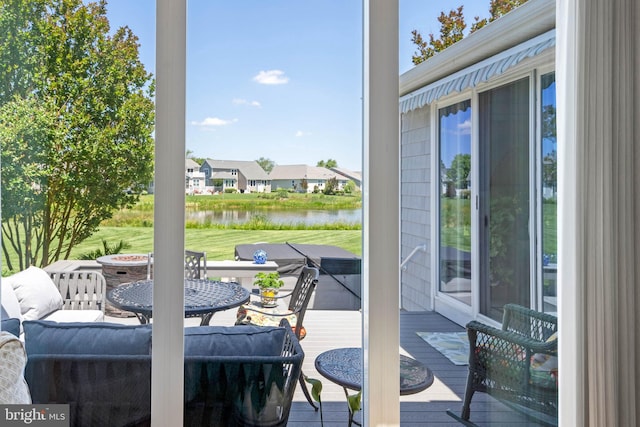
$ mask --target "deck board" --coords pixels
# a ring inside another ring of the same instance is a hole
[[[434,426],[438,427],[461,426],[444,412],[449,409],[459,412],[466,384],[467,366],[456,366],[420,338],[415,332],[421,331],[444,332],[454,332],[464,330],[459,325],[434,312],[400,312],[400,352],[421,361],[434,372],[435,380],[432,386],[417,394],[400,397],[402,427]],[[342,388],[325,379],[315,371],[314,362],[317,355],[332,348],[360,346],[362,341],[361,314],[356,311],[308,310],[305,319],[307,336],[302,342],[305,355],[303,370],[307,376],[323,380],[323,415],[325,427],[346,426],[348,417],[345,397]],[[535,426],[539,425],[528,421],[483,393],[477,393],[472,400],[471,418],[479,426]],[[295,394],[288,427],[321,427],[320,414],[309,405],[298,385]],[[234,324],[235,310],[216,313],[210,324],[229,326]],[[133,324],[138,323],[135,318],[119,319],[109,318],[108,321]],[[198,324],[198,319],[186,319],[185,324],[191,326]]]

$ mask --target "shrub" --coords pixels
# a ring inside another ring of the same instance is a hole
[[[94,260],[104,255],[112,255],[121,253],[122,250],[130,248],[132,246],[130,244],[122,240],[115,244],[109,245],[106,239],[102,239],[103,250],[98,249],[79,255],[78,259],[83,260]]]

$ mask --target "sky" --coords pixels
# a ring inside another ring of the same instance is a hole
[[[255,160],[263,156],[281,165],[305,164],[314,166],[320,160],[335,159],[340,167],[356,171],[362,171],[362,0],[190,0],[188,6],[186,147],[197,157],[225,160]],[[400,0],[399,68],[401,74],[412,68],[411,57],[415,51],[410,32],[417,28],[425,38],[431,33],[439,34],[438,15],[463,4],[467,23],[473,22],[473,16],[488,17],[489,0]],[[139,38],[141,60],[149,72],[155,73],[155,0],[107,0],[107,14],[113,29],[127,24]]]

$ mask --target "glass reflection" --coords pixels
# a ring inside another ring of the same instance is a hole
[[[471,102],[467,100],[439,110],[440,186],[440,291],[467,304],[471,304],[471,147]]]

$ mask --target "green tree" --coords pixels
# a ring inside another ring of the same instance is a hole
[[[268,158],[262,157],[256,160],[256,161],[265,172],[270,173],[273,169],[275,165],[276,165],[274,161]]]
[[[185,157],[186,159],[190,159],[194,161],[200,165],[204,164],[204,163],[206,159],[201,157],[197,157],[193,151],[188,149],[185,152]]]
[[[0,0],[0,134],[3,160],[2,181],[2,244],[8,268],[13,269],[8,256],[9,247],[17,252],[20,270],[29,265],[44,266],[55,260],[68,257],[73,246],[90,236],[104,219],[110,218],[113,211],[136,203],[139,193],[152,178],[153,166],[154,83],[138,57],[138,40],[128,27],[119,28],[111,35],[104,1],[84,4],[81,0]],[[18,211],[12,206],[30,187],[32,194],[27,210]],[[35,124],[29,131],[24,120],[33,120]]]
[[[463,12],[463,5],[445,15],[442,11],[438,19],[441,25],[440,33],[440,37],[436,38],[433,34],[429,34],[429,42],[425,41],[420,33],[416,30],[412,30],[412,42],[418,47],[418,52],[412,56],[412,62],[416,65],[422,62],[463,38],[466,27]]]
[[[556,115],[556,110],[555,105],[545,105],[542,109],[542,135],[543,141],[547,140],[553,143],[554,148],[556,145],[557,138]],[[542,173],[543,181],[546,185],[551,187],[555,190],[557,187],[557,154],[555,149],[544,156]]]
[[[336,177],[330,177],[326,182],[324,187],[323,194],[328,195],[334,195],[337,190],[339,185]]]
[[[434,34],[430,34],[428,43],[417,29],[412,31],[412,41],[416,46],[417,50],[412,57],[412,62],[417,65],[465,37],[464,31],[467,26],[463,12],[463,5],[455,9],[450,10],[448,14],[442,12],[438,18],[441,26],[439,38],[435,38]],[[470,34],[474,32],[519,6],[528,0],[491,0],[489,9],[490,13],[490,18],[481,19],[476,16],[470,30]]]
[[[344,185],[344,190],[345,194],[350,194],[354,193],[359,190],[354,181],[350,180]]]
[[[46,210],[48,177],[52,171],[48,164],[54,141],[60,137],[55,126],[55,116],[53,106],[44,104],[32,98],[28,100],[20,99],[0,106],[0,132],[2,167],[1,179],[2,197],[2,247],[6,260],[6,265],[9,270],[14,270],[9,253],[9,248],[19,255],[19,266],[22,270],[25,265],[31,265],[41,250],[44,236],[42,227]]]
[[[457,154],[453,159],[449,168],[448,168],[446,173],[448,180],[454,184],[455,188],[462,189],[467,188],[467,182],[469,179],[469,174],[471,170],[471,158],[470,154]]]
[[[338,166],[337,161],[333,159],[328,159],[327,161],[321,160],[317,162],[316,166],[319,167],[323,167],[328,169],[333,168]]]
[[[490,13],[490,18],[479,19],[479,17],[475,17],[475,21],[471,28],[471,33],[483,27],[487,24],[494,21],[517,7],[525,3],[528,0],[491,0],[489,9]]]

